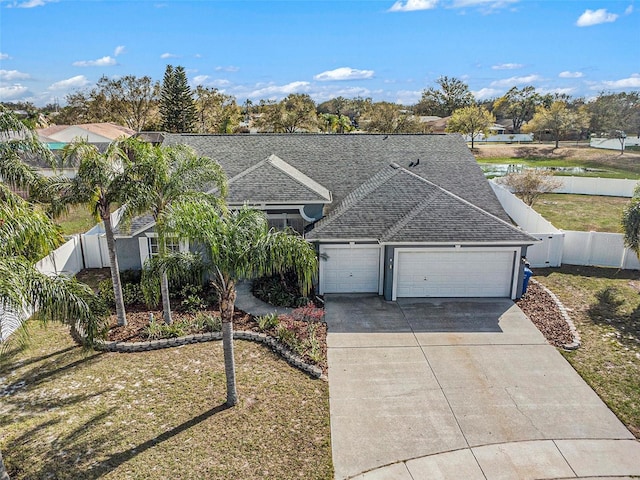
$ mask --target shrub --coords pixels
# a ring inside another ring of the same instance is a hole
[[[187,326],[184,322],[175,322],[171,324],[157,323],[152,315],[149,325],[143,329],[143,334],[150,340],[154,340],[180,337],[185,335]]]
[[[323,360],[323,355],[320,343],[317,338],[316,333],[318,325],[317,323],[308,323],[307,333],[308,337],[307,336],[306,346],[309,348],[306,352],[307,356],[315,363],[318,364]]]
[[[278,315],[274,312],[269,314],[260,316],[256,319],[260,330],[263,331],[269,330],[278,326],[280,323]]]
[[[301,355],[304,353],[304,347],[302,343],[298,338],[295,331],[291,329],[285,324],[280,324],[277,329],[276,336],[277,340],[288,347],[293,351]]]
[[[139,283],[126,283],[122,282],[122,292],[124,304],[128,306],[140,303],[144,303],[144,297]],[[104,301],[107,306],[111,307],[115,306],[115,297],[113,289],[113,285],[111,279],[106,279],[98,282],[98,296]]]
[[[320,308],[316,306],[312,302],[308,302],[305,306],[297,308],[292,312],[292,317],[296,320],[300,320],[309,322],[318,321],[322,321],[324,314],[324,309]]]
[[[252,293],[258,298],[274,306],[293,307],[304,305],[309,302],[308,298],[301,295],[298,286],[297,276],[290,271],[282,276],[278,275],[257,279],[253,282]]]
[[[220,332],[222,329],[222,319],[218,316],[210,315],[202,312],[198,312],[195,317],[194,321],[193,326],[196,330],[208,332]]]
[[[202,297],[202,286],[189,284],[181,289],[179,294],[182,299],[180,303],[180,310],[189,313],[194,313],[207,307],[206,303]]]

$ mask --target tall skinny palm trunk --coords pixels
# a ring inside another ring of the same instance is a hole
[[[235,285],[232,281],[228,281],[220,296],[220,303],[222,324],[224,360],[227,392],[227,398],[226,402],[227,406],[235,406],[238,402],[236,387],[235,368],[233,338],[233,323],[234,305],[236,297]]]
[[[127,322],[119,271],[118,261],[116,251],[114,234],[113,233],[110,214],[109,215],[108,209],[106,215],[101,215],[104,224],[109,256],[111,277],[113,286],[116,312],[119,326],[126,326]]]
[[[172,318],[170,301],[168,279],[166,271],[163,271],[161,279],[161,294],[163,309],[163,319],[166,324],[172,324]],[[160,257],[162,258],[166,257],[167,252],[165,232],[161,231],[158,237],[158,249]]]
[[[170,300],[169,292],[168,277],[166,271],[163,271],[161,279],[161,293],[163,309],[163,316],[165,324],[172,324],[172,318]]]

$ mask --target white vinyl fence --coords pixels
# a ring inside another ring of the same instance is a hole
[[[615,233],[567,231],[557,229],[540,215],[501,185],[490,182],[504,209],[517,225],[541,241],[527,249],[527,258],[533,267],[558,267],[563,264],[612,267],[624,269],[640,269],[640,262],[634,252],[624,246],[624,235]],[[580,191],[562,192],[628,197],[632,196],[633,189],[638,182],[628,180],[576,178],[576,180],[590,180],[591,182],[573,182],[571,177],[556,177],[567,180],[564,187],[568,190],[579,187]],[[586,190],[590,183],[593,188],[591,191]],[[606,180],[603,185],[597,184]]]
[[[36,263],[35,268],[42,273],[49,275],[60,275],[73,276],[85,268],[100,268],[110,266],[106,240],[103,226],[98,224],[84,234],[74,235],[64,244]],[[14,331],[18,329],[22,322],[31,316],[32,312],[26,308],[23,312],[16,312],[4,307],[0,303],[0,341],[7,339]],[[112,223],[115,227],[120,219],[120,211],[118,210],[112,214]]]

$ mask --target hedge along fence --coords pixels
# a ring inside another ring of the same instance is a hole
[[[640,262],[635,252],[624,246],[624,235],[615,233],[567,231],[558,229],[504,187],[492,181],[491,185],[507,214],[523,229],[540,240],[540,243],[530,246],[527,251],[527,258],[533,267],[558,267],[564,264],[575,265],[612,267],[624,269],[640,269]],[[632,180],[606,179],[573,177],[556,177],[562,179],[565,185],[556,191],[560,193],[572,193],[631,197],[638,181]]]

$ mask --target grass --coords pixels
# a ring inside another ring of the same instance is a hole
[[[213,342],[136,354],[86,353],[73,343],[65,327],[51,324],[46,329],[34,324],[31,344],[24,352],[15,352],[0,370],[0,424],[2,431],[0,447],[12,480],[28,479],[213,478],[220,479],[293,478],[332,479],[328,394],[327,382],[312,379],[292,367],[261,345],[240,341],[235,341],[239,405],[225,409],[225,383],[221,342]]]
[[[552,290],[571,311],[569,313],[582,339],[582,346],[574,352],[563,352],[566,358],[607,404],[636,437],[640,438],[640,277],[637,271],[625,271],[609,268],[565,266],[558,269],[536,269],[535,278]]]
[[[85,232],[91,228],[97,223],[85,205],[76,205],[71,206],[68,213],[55,220],[62,228],[63,234],[68,235]]]
[[[536,202],[533,208],[556,227],[565,230],[622,233],[621,219],[623,209],[629,202],[628,198],[618,197],[596,196],[569,194],[544,194]]]

